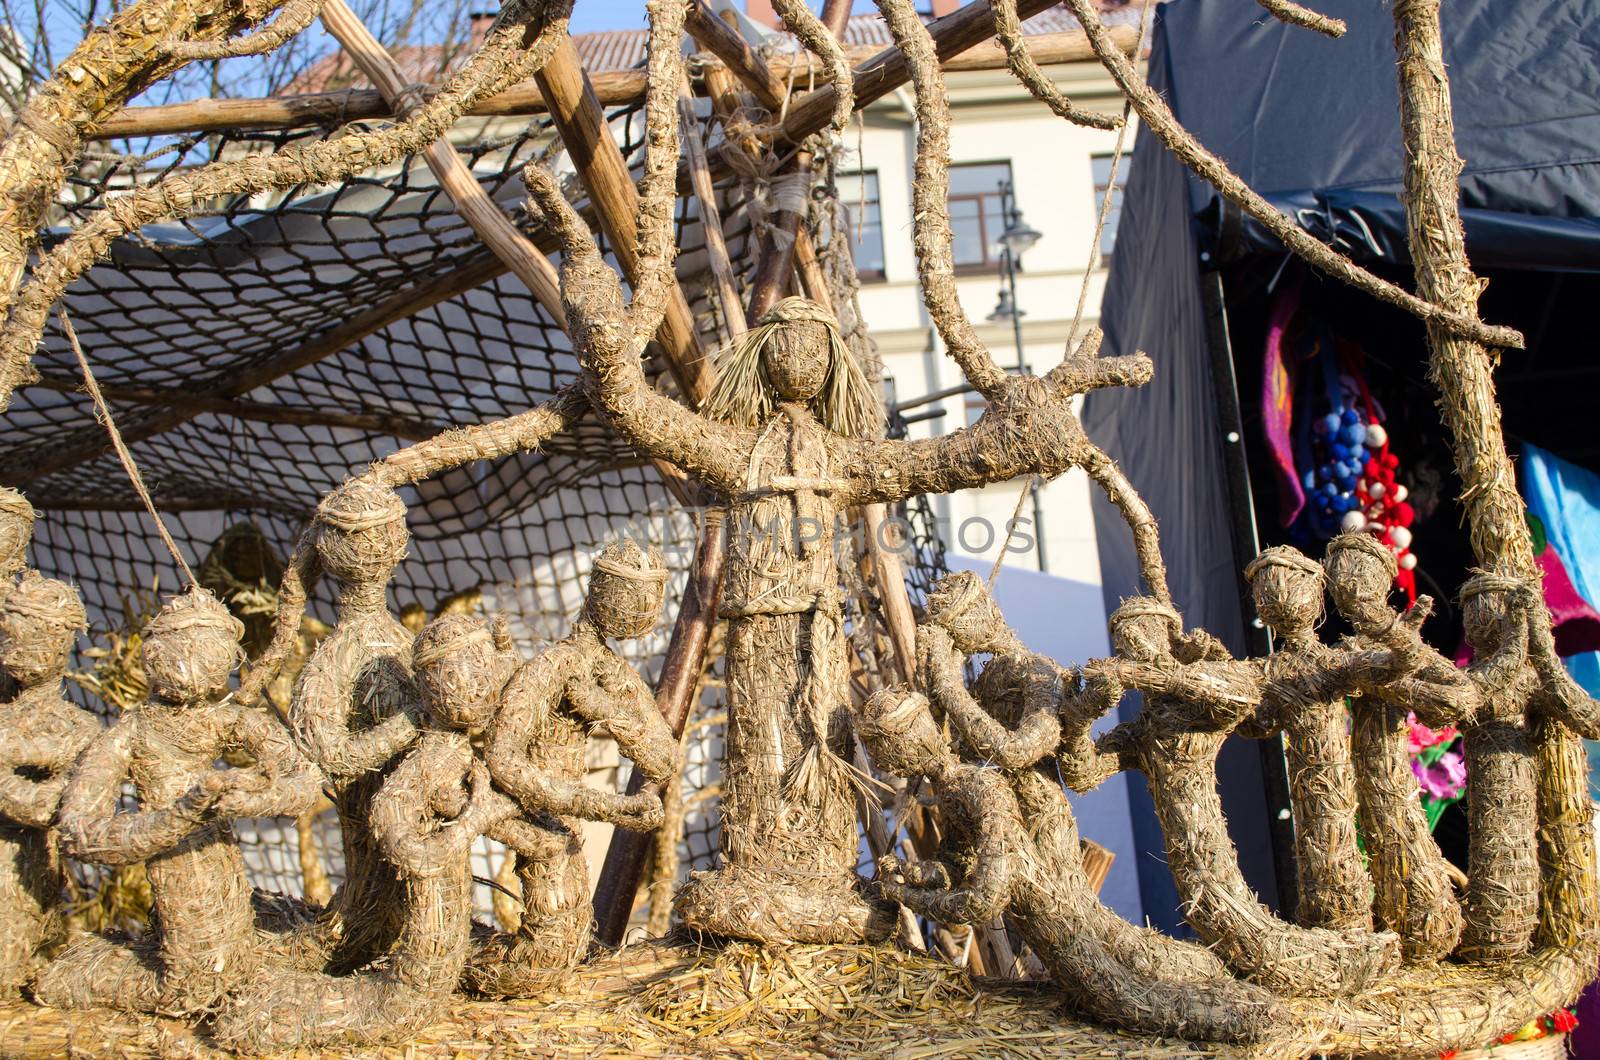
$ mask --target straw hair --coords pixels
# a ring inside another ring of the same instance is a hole
[[[431,622],[418,634],[413,651],[413,668],[418,671],[465,648],[469,644],[483,643],[493,648],[494,639],[487,626],[478,617],[462,614],[447,614]]]
[[[36,517],[36,511],[22,493],[10,487],[0,486],[0,513],[11,515],[20,515],[31,521]]]
[[[318,515],[323,522],[340,530],[357,531],[406,519],[406,507],[396,493],[388,487],[360,477],[329,493],[318,506]]]
[[[243,636],[244,627],[208,589],[196,587],[168,602],[149,623],[144,634],[146,640],[187,629],[211,629],[226,633],[236,639]]]
[[[1123,599],[1120,605],[1109,617],[1108,622],[1113,626],[1132,619],[1150,616],[1163,618],[1176,628],[1181,628],[1181,617],[1174,608],[1152,597],[1139,596]]]
[[[1525,586],[1521,580],[1482,570],[1475,570],[1475,575],[1462,584],[1459,596],[1462,603],[1478,595],[1491,592],[1516,593]]]
[[[1360,531],[1337,535],[1328,543],[1324,565],[1324,572],[1332,577],[1332,561],[1337,554],[1346,550],[1359,552],[1380,560],[1384,565],[1391,579],[1396,575],[1398,565],[1394,552],[1370,534]]]
[[[1284,568],[1313,576],[1319,579],[1325,577],[1322,566],[1290,546],[1275,546],[1265,550],[1246,566],[1244,576],[1247,581],[1254,580],[1257,573],[1276,567]]]
[[[4,611],[8,613],[58,625],[66,629],[82,631],[87,629],[85,609],[76,590],[66,583],[47,578],[32,570],[25,572],[4,597]]]
[[[776,396],[763,356],[779,331],[803,322],[821,325],[825,331],[829,366],[819,394],[809,402],[816,418],[832,432],[851,437],[871,437],[881,432],[881,407],[871,386],[843,340],[835,317],[817,303],[795,296],[778,301],[740,342],[728,349],[719,363],[717,380],[701,409],[707,417],[742,426],[756,426],[769,420],[776,408]]]

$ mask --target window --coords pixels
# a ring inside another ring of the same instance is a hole
[[[1094,216],[1097,222],[1108,191],[1111,196],[1111,203],[1101,235],[1099,250],[1103,262],[1111,258],[1120,216],[1130,157],[1125,155],[1117,167],[1115,186],[1111,185],[1112,154],[1092,155],[1091,162],[1094,185]]]
[[[1009,162],[952,165],[950,169],[949,203],[953,241],[954,264],[959,269],[984,269],[998,264],[998,240],[1005,227],[1001,206],[1000,186],[1011,181],[1011,168]]]
[[[847,214],[855,264],[859,277],[864,280],[875,280],[884,278],[884,248],[877,171],[866,171],[861,173],[840,174],[836,180],[839,196]]]

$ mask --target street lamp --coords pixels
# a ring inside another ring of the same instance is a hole
[[[1039,241],[1041,233],[1027,224],[1022,218],[1011,181],[1007,179],[999,183],[1001,214],[1005,227],[998,239],[1000,275],[1002,282],[996,307],[987,319],[994,324],[1011,323],[1016,353],[1016,369],[1019,374],[1027,374],[1029,370],[1025,359],[1021,320],[1026,313],[1019,305],[1017,294],[1017,277],[1021,256]],[[1047,569],[1039,481],[1035,475],[1030,488],[1032,502],[1037,564],[1040,571]]]

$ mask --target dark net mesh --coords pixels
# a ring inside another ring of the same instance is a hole
[[[109,258],[73,285],[64,302],[146,482],[191,567],[268,591],[322,493],[398,446],[451,426],[495,420],[544,402],[578,373],[565,335],[520,282],[502,270],[420,163],[352,176],[342,184],[218,202],[183,222],[149,227],[117,243]],[[651,680],[657,673],[697,538],[695,516],[674,503],[652,470],[591,415],[539,453],[461,467],[404,490],[414,543],[390,586],[391,607],[420,620],[463,598],[506,617],[525,655],[565,634],[582,601],[591,556],[619,534],[631,533],[661,546],[674,574],[657,631],[623,648]],[[153,594],[180,588],[180,577],[107,444],[62,335],[50,332],[36,362],[46,381],[18,393],[0,439],[0,466],[41,511],[33,562],[47,574],[76,582],[86,601],[97,649],[79,663],[107,680],[105,649],[147,617]],[[138,158],[87,160],[57,213],[47,244],[103,207],[108,194],[215,160],[271,151],[326,134],[325,129],[190,136],[155,145]],[[553,149],[547,120],[500,119],[455,145],[489,194],[536,240],[540,232],[523,205],[522,167]],[[721,705],[714,667],[689,732],[681,870],[707,867],[715,854]],[[342,878],[336,822],[330,810],[306,828],[287,821],[245,822],[238,829],[256,885],[299,894],[304,884],[303,838],[314,838],[331,884]],[[709,349],[720,335],[696,207],[686,198],[678,209],[679,275]],[[942,568],[942,553],[925,505],[912,503],[908,576],[919,594]],[[739,188],[720,188],[731,258],[751,270],[756,255]],[[258,578],[214,546],[247,524],[268,577]],[[879,620],[858,599],[850,625],[868,671],[875,670]],[[638,155],[643,112],[622,108],[609,116],[626,157]],[[598,784],[624,783],[627,767],[601,744],[590,761]],[[483,879],[503,879],[501,849],[483,839],[475,869]],[[310,610],[324,624],[334,621],[332,588],[322,585]],[[243,594],[233,602],[262,619],[273,603]],[[106,696],[79,691],[87,705],[111,714]],[[480,886],[479,910],[491,910],[491,890]]]

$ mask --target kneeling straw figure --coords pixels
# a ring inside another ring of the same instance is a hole
[[[926,696],[888,688],[870,697],[858,712],[858,732],[877,766],[899,775],[928,777],[940,801],[945,842],[940,859],[902,864],[888,856],[880,864],[882,893],[921,915],[948,923],[986,923],[1004,912],[1047,967],[1069,1001],[1079,1012],[1140,1032],[1238,1042],[1266,1040],[1283,1016],[1266,990],[1229,979],[1217,963],[1214,976],[1167,980],[1134,968],[1126,958],[1127,934],[1107,931],[1107,919],[1120,920],[1099,905],[1081,865],[1077,829],[1057,783],[1031,768],[1012,774],[958,760],[934,720]],[[1162,947],[1147,938],[1143,963],[1149,969]]]
[[[84,608],[75,589],[29,570],[14,586],[0,586],[0,671],[11,684],[11,697],[0,701],[0,869],[0,993],[11,993],[30,976],[43,949],[59,939],[61,924],[57,907],[64,882],[52,828],[66,780],[78,757],[102,729],[95,717],[66,700],[61,687],[76,633],[86,628]]]
[[[469,952],[473,903],[470,851],[479,835],[491,835],[516,844],[522,835],[513,822],[519,811],[514,801],[493,789],[488,770],[473,747],[492,719],[511,661],[479,617],[449,614],[431,622],[416,637],[414,652],[424,713],[422,734],[414,747],[387,775],[371,803],[369,826],[378,849],[395,870],[404,890],[399,937],[391,953],[376,966],[343,977],[294,970],[259,976],[242,989],[217,1020],[216,1037],[226,1045],[257,1050],[311,1047],[348,1040],[367,1043],[405,1039],[437,1018],[459,980]]]
[[[1231,968],[1278,993],[1353,994],[1398,965],[1399,941],[1393,934],[1302,927],[1283,922],[1260,904],[1240,870],[1216,786],[1215,761],[1227,736],[1236,730],[1260,735],[1256,717],[1264,685],[1260,668],[1251,662],[1215,658],[1180,664],[1172,649],[1181,636],[1181,618],[1168,604],[1138,596],[1125,602],[1109,619],[1115,658],[1086,664],[1083,689],[1063,709],[1062,779],[1075,791],[1086,792],[1120,770],[1137,769],[1145,773],[1165,839],[1168,862],[1184,906],[1184,916],[1200,938]],[[1146,695],[1141,715],[1094,740],[1089,733],[1094,721],[1119,703],[1128,686]]]
[[[678,743],[656,708],[652,691],[606,640],[644,637],[656,626],[668,574],[658,555],[628,541],[610,546],[596,559],[582,612],[567,637],[518,669],[505,688],[487,743],[487,761],[497,788],[513,796],[551,854],[517,852],[517,870],[522,892],[522,917],[516,933],[497,934],[477,948],[463,981],[473,991],[495,997],[525,996],[563,975],[585,956],[592,939],[593,904],[577,819],[604,821],[643,832],[660,826],[662,809],[658,796],[646,792],[630,797],[585,786],[585,751],[590,730],[610,735],[648,780],[664,783],[680,768]]]
[[[230,674],[241,658],[241,625],[211,593],[197,587],[167,603],[143,631],[142,660],[152,693],[147,704],[125,713],[84,752],[67,785],[58,816],[64,852],[86,862],[111,865],[145,862],[153,899],[152,935],[130,942],[85,935],[72,942],[42,973],[34,991],[40,1002],[59,1007],[102,1005],[167,1014],[196,1014],[214,1010],[247,975],[269,959],[241,852],[231,829],[231,819],[296,815],[315,803],[322,779],[272,714],[226,699]],[[224,755],[243,755],[255,764],[245,768],[217,768]],[[131,781],[138,809],[119,810],[123,784]]]

